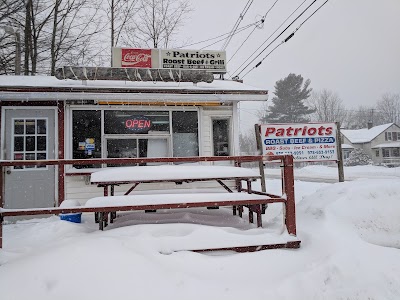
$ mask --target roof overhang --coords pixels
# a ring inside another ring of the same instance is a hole
[[[121,101],[158,102],[162,101],[166,102],[170,101],[197,102],[220,102],[257,101],[267,101],[268,97],[268,94],[226,93],[173,93],[170,91],[163,91],[163,93],[146,92],[141,92],[133,91],[129,93],[79,92],[69,91],[71,92],[24,92],[22,91],[10,92],[5,91],[0,93],[0,101],[66,101],[91,100],[96,102],[101,101]]]

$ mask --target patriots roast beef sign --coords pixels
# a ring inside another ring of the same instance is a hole
[[[122,48],[114,47],[112,52],[113,54],[113,67],[134,68],[174,69],[197,70],[204,70],[213,73],[226,73],[226,51],[204,50],[165,49],[150,49]]]
[[[126,118],[125,123],[125,128],[135,133],[146,133],[151,129],[152,123],[150,119],[145,116],[140,116],[142,115],[136,116],[131,116]]]

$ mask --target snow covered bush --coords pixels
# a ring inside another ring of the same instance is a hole
[[[355,148],[350,154],[348,158],[344,160],[344,165],[347,166],[367,165],[369,165],[373,163],[371,158],[364,150],[360,148]]]

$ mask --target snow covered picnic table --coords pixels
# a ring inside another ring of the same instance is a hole
[[[238,192],[242,191],[241,180],[247,183],[247,194],[252,194],[251,182],[261,178],[260,174],[253,170],[239,167],[228,166],[180,165],[162,165],[160,166],[141,166],[110,168],[92,173],[91,176],[91,183],[104,188],[104,196],[88,200],[87,205],[115,205],[117,200],[129,206],[139,206],[139,202],[142,207],[148,206],[147,211],[164,208],[201,207],[199,206],[217,207],[224,204],[233,206],[233,214],[238,209],[240,217],[242,216],[243,206],[243,198],[233,197],[231,188],[222,181],[229,180],[236,180],[236,188]],[[184,194],[175,191],[164,194],[140,195],[128,196],[139,184],[146,183],[174,182],[177,184],[195,182],[197,181],[216,181],[230,194],[214,193],[202,193],[198,194],[194,193]],[[114,186],[132,183],[132,186],[125,192],[124,196],[114,197]],[[99,227],[101,230],[108,225],[108,213],[96,213],[96,222],[99,222]],[[257,224],[261,227],[261,216],[258,215],[258,209],[254,206],[249,207],[250,210],[257,213]],[[252,197],[247,196],[247,200],[260,200],[260,196]],[[112,223],[116,216],[116,212],[111,212],[110,217]],[[267,203],[264,194],[262,206]],[[249,213],[250,221],[253,221],[252,213]],[[237,208],[234,201],[239,201]]]

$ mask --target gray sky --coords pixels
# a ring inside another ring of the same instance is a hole
[[[306,79],[311,79],[311,87],[315,90],[326,88],[337,93],[349,110],[360,105],[372,106],[385,92],[400,93],[400,40],[398,30],[400,26],[400,0],[329,0],[326,5],[305,23],[288,43],[283,44],[267,57],[261,65],[244,77],[244,82],[250,85],[270,90],[270,100],[274,89],[274,85],[276,81],[285,77],[290,73],[300,74]],[[191,0],[194,10],[185,26],[179,35],[179,40],[183,38],[198,42],[230,31],[248,0]],[[228,65],[228,72],[234,72],[277,28],[296,8],[304,0],[278,0],[274,8],[269,12],[263,29],[257,29]],[[276,0],[255,0],[241,23],[240,27],[254,22],[269,9]],[[258,108],[254,105],[242,106],[243,116],[241,122],[244,128],[258,121],[254,115]],[[226,50],[228,61],[252,29],[234,36]],[[298,22],[290,28],[258,58],[250,65],[252,67],[299,26]],[[312,0],[307,0],[288,22],[283,25],[261,49],[265,48],[273,38],[283,30]],[[199,49],[211,43],[212,42],[186,47],[192,49]],[[319,0],[310,9],[311,13],[325,1]],[[218,50],[222,48],[222,42],[207,48]],[[301,23],[310,13],[306,13],[300,20]]]

